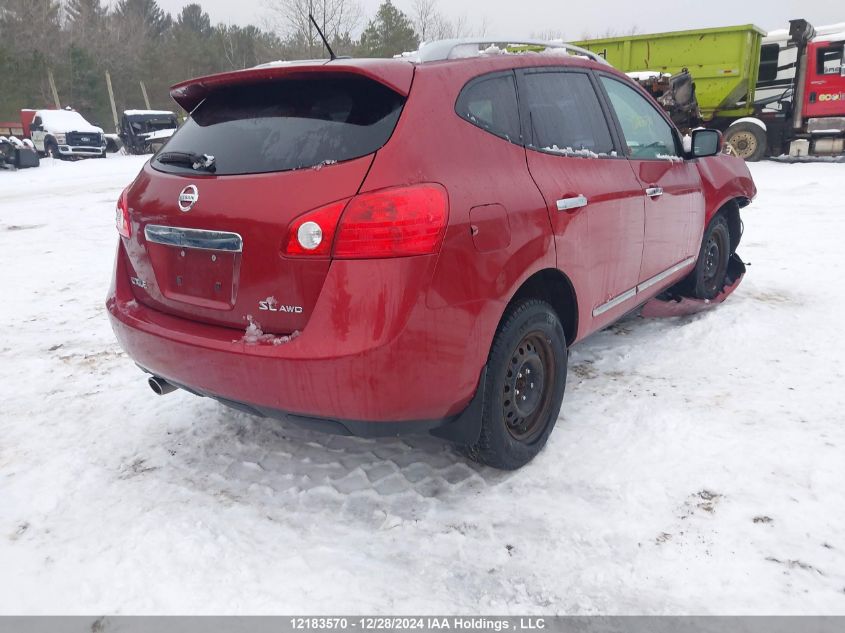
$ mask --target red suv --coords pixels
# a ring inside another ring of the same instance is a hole
[[[567,348],[668,290],[710,300],[724,289],[741,232],[739,212],[757,192],[742,160],[719,153],[719,132],[701,129],[693,134],[691,152],[657,103],[633,82],[590,53],[566,46],[518,54],[479,54],[479,42],[429,43],[412,59],[280,63],[192,80],[176,85],[170,94],[192,116],[119,197],[116,221],[120,236],[113,284],[107,304],[116,337],[161,394],[180,388],[261,416],[285,418],[316,429],[369,437],[424,431],[460,444],[472,459],[500,468],[517,469],[540,451],[557,421],[566,382]]]

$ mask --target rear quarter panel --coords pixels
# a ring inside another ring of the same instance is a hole
[[[525,279],[538,270],[555,267],[555,251],[545,202],[527,170],[524,148],[485,131],[462,118],[455,111],[455,101],[466,82],[486,71],[473,64],[431,64],[417,67],[409,100],[390,142],[378,152],[361,191],[425,182],[436,182],[446,187],[449,197],[449,224],[438,260],[424,291],[426,300],[408,324],[419,333],[419,349],[435,375],[443,375],[437,387],[461,393],[466,402],[474,392],[497,327],[507,303]],[[431,377],[426,388],[435,388]],[[458,354],[459,363],[449,354]]]

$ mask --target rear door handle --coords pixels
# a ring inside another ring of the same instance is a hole
[[[650,187],[645,190],[645,192],[648,197],[655,198],[663,195],[664,191],[661,187]]]
[[[560,199],[556,202],[558,211],[568,211],[583,207],[585,207],[588,203],[588,199],[583,195],[579,195],[574,197],[569,197]]]

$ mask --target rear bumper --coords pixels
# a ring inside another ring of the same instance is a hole
[[[480,432],[482,399],[483,393],[480,389],[463,411],[459,414],[436,420],[408,420],[396,422],[380,422],[312,417],[295,414],[284,411],[231,400],[215,394],[200,391],[187,385],[173,385],[200,397],[209,397],[233,409],[255,416],[286,421],[314,431],[338,435],[371,438],[418,434],[428,434],[461,444],[471,444],[476,442]],[[483,386],[485,373],[483,373],[479,384]]]
[[[331,332],[317,312],[329,310],[328,323],[337,304],[330,273],[319,302],[302,335],[283,345],[245,343],[244,331],[200,323],[154,310],[138,302],[132,293],[126,257],[121,246],[118,250],[114,282],[106,303],[112,326],[120,345],[144,370],[198,395],[211,397],[253,414],[286,419],[318,429],[364,436],[383,436],[406,432],[431,432],[457,440],[465,436],[456,429],[466,421],[487,354],[455,348],[456,339],[466,345],[470,333],[446,326],[451,315],[426,308],[424,300],[409,302],[407,313],[394,315],[399,323],[372,327],[384,314],[358,314],[354,321],[343,324],[354,331]],[[350,272],[340,267],[337,276],[348,281]],[[390,337],[377,336],[383,330],[394,330]],[[395,292],[403,293],[401,284]]]

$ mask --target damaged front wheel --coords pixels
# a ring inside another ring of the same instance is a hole
[[[692,293],[695,298],[707,300],[711,300],[718,296],[725,286],[727,277],[731,246],[730,231],[725,216],[717,215],[711,222],[705,232],[696,266],[689,279]]]

